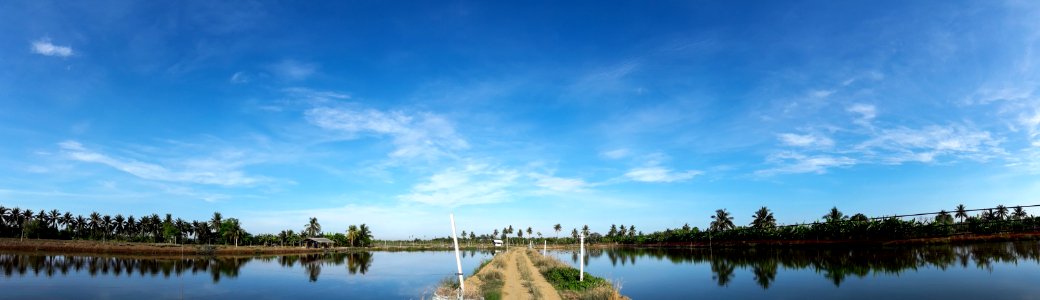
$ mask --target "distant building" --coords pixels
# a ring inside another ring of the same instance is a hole
[[[314,237],[308,238],[303,240],[304,244],[305,244],[306,248],[329,248],[335,245],[333,241],[326,238]]]
[[[502,247],[503,245],[503,241],[498,239],[494,239],[493,242],[495,247]]]

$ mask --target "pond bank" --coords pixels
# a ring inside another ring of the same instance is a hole
[[[335,252],[353,251],[352,248],[312,249],[296,247],[237,246],[215,245],[183,245],[159,243],[137,243],[117,241],[66,240],[28,239],[21,240],[13,238],[0,238],[0,250],[9,251],[26,251],[68,253],[97,254],[159,255],[243,255],[266,254],[289,254]]]
[[[497,255],[479,266],[474,274],[465,280],[465,294],[467,299],[545,299],[549,300],[568,299],[625,299],[611,283],[601,278],[586,274],[585,281],[579,282],[577,278],[579,271],[554,258],[543,256],[535,250],[515,248]],[[438,291],[439,296],[454,295],[458,289],[457,284],[447,279]]]

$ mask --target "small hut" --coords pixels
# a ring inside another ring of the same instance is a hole
[[[493,242],[494,247],[502,247],[503,245],[503,241],[498,239],[494,239]]]
[[[303,240],[304,244],[305,244],[306,248],[329,248],[335,245],[333,241],[326,238],[316,237],[312,237]]]

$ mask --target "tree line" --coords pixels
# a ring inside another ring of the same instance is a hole
[[[239,220],[235,218],[226,218],[219,212],[215,212],[209,220],[195,220],[189,221],[167,214],[163,217],[154,214],[137,217],[131,215],[124,217],[121,213],[114,216],[93,212],[87,216],[75,215],[69,212],[23,209],[18,207],[10,208],[0,205],[0,237],[15,238],[118,241],[137,242],[209,245],[232,245],[299,246],[304,239],[311,237],[326,237],[342,246],[366,247],[371,245],[373,238],[370,228],[365,224],[349,226],[345,233],[330,233],[322,234],[321,226],[316,218],[311,218],[298,233],[291,230],[284,230],[277,234],[262,234],[254,235],[243,229]]]
[[[886,240],[940,237],[962,234],[989,234],[1001,232],[1027,232],[1040,230],[1040,217],[1030,215],[1025,211],[1025,207],[1034,207],[1039,205],[1010,207],[999,205],[993,208],[969,209],[959,204],[954,210],[919,214],[869,217],[861,213],[847,215],[836,207],[831,208],[817,222],[800,224],[778,225],[772,210],[764,206],[753,212],[751,222],[744,226],[739,226],[733,222],[733,216],[725,209],[716,210],[708,227],[704,230],[687,224],[678,228],[671,228],[646,234],[636,230],[636,225],[611,225],[606,235],[591,231],[588,225],[571,229],[569,236],[559,237],[563,227],[559,224],[552,225],[555,236],[544,237],[540,231],[535,231],[530,227],[518,229],[511,225],[481,235],[463,230],[460,239],[486,242],[497,238],[511,244],[548,241],[555,243],[578,243],[579,237],[584,236],[587,243],[650,244],[685,243],[710,243],[714,241],[775,241],[840,240]],[[450,241],[450,237],[432,239]],[[917,217],[907,221],[906,217]]]

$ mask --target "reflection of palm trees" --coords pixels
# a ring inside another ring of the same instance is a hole
[[[717,280],[718,286],[728,286],[728,283],[733,279],[734,275],[735,266],[727,260],[721,259],[719,260],[715,260],[711,262],[710,266],[713,273],[713,279]]]
[[[774,281],[778,270],[777,265],[778,267],[776,260],[766,260],[765,262],[756,264],[752,267],[752,272],[754,276],[755,281],[764,289],[768,289],[768,288],[772,281]]]
[[[349,274],[365,274],[371,266],[372,262],[372,254],[369,252],[361,252],[357,253],[352,253],[347,256],[347,266]]]

